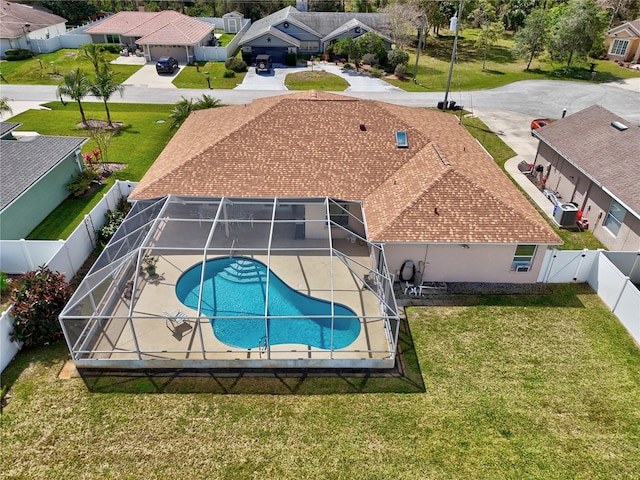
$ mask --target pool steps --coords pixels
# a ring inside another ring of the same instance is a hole
[[[266,272],[261,272],[257,265],[253,262],[248,260],[238,259],[225,268],[219,275],[226,280],[236,283],[251,283],[264,282],[266,277]]]

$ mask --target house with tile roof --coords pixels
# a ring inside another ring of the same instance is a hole
[[[0,58],[4,58],[6,50],[20,48],[31,49],[31,40],[47,39],[63,35],[66,31],[66,19],[62,18],[41,7],[0,0]]]
[[[293,7],[289,6],[278,11],[253,23],[240,42],[243,53],[251,55],[254,60],[257,55],[264,54],[271,55],[274,63],[285,63],[287,53],[306,54],[325,53],[326,47],[345,37],[357,38],[368,32],[372,32],[384,39],[387,49],[391,48],[392,41],[387,34],[390,30],[390,21],[388,15],[383,13],[321,12],[302,12]]]
[[[362,218],[365,230],[356,232],[368,241],[383,246],[390,271],[398,273],[406,260],[411,260],[417,268],[417,279],[427,282],[472,281],[521,283],[536,282],[546,247],[562,243],[558,236],[479,144],[451,114],[312,91],[255,100],[250,104],[195,111],[187,120],[166,147],[132,193],[130,199],[136,201],[175,195],[195,197],[276,198],[331,198],[344,204],[345,212]],[[316,214],[311,208],[304,212],[305,221]]]
[[[624,62],[628,62],[636,64],[640,62],[640,18],[632,21],[626,22],[607,31],[605,35],[605,47],[607,51],[607,58]]]
[[[188,63],[194,61],[196,47],[209,45],[214,39],[214,24],[169,10],[159,12],[127,11],[119,12],[100,21],[94,25],[86,29],[84,33],[91,35],[94,43],[114,43],[132,46],[136,45],[142,48],[147,61],[152,61],[164,56],[172,56],[180,62]]]
[[[564,202],[576,202],[594,235],[609,249],[635,251],[640,250],[640,128],[598,105],[594,105],[534,131],[534,135],[540,140],[534,164],[542,166],[542,175],[546,187],[559,193]]]
[[[73,174],[83,169],[84,165],[80,155],[82,146],[89,138],[79,137],[45,136],[29,132],[28,136],[14,131],[22,124],[16,123],[0,122],[0,150],[2,154],[0,158],[0,239],[23,239],[66,198],[70,193],[65,189]]]

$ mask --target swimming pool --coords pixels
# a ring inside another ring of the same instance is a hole
[[[211,323],[215,336],[226,345],[242,348],[256,348],[265,344],[265,307],[267,274],[269,275],[268,330],[270,345],[287,344],[302,344],[324,349],[338,349],[347,347],[358,337],[361,328],[359,319],[354,311],[341,304],[334,304],[334,317],[333,326],[333,345],[331,339],[331,302],[305,295],[291,288],[261,262],[245,257],[224,257],[210,260],[205,263],[205,269],[201,313],[210,317],[224,316],[229,317],[263,317],[242,319],[226,318],[212,318]],[[176,296],[187,307],[197,309],[202,267],[200,263],[183,273],[176,284]]]

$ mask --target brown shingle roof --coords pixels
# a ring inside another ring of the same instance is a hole
[[[444,113],[318,92],[305,92],[256,100],[251,104],[196,111],[185,122],[131,195],[132,199],[154,198],[170,194],[201,196],[277,197],[329,197],[363,202],[370,236],[375,241],[530,243],[560,243],[559,238],[455,117]],[[409,148],[397,148],[395,131],[407,131]]]
[[[605,187],[619,199],[636,212],[640,214],[640,128],[600,106],[594,105],[546,126],[536,133],[538,137],[597,182]],[[627,130],[621,131],[610,125],[616,121],[628,126]]]
[[[26,31],[25,24],[30,24],[29,30],[34,31],[58,24],[67,22],[65,19],[46,10],[41,7],[31,6],[2,0],[0,3],[0,39],[17,38],[25,34]]]

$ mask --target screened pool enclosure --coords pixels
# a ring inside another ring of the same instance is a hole
[[[393,292],[393,279],[387,269],[382,247],[367,241],[367,230],[361,204],[330,199],[285,199],[205,198],[170,196],[158,199],[138,201],[92,267],[59,317],[74,362],[78,368],[112,368],[117,369],[180,368],[391,368],[395,365],[399,320]]]

